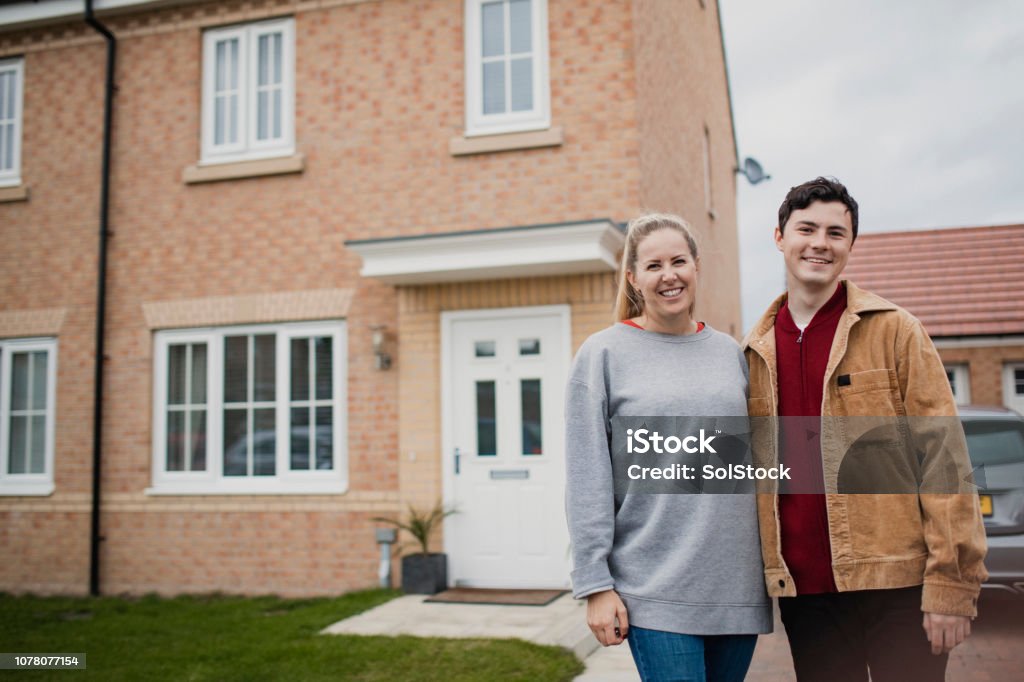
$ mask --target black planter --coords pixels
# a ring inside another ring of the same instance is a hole
[[[402,560],[402,591],[408,594],[434,594],[447,589],[447,558],[445,553],[432,553],[430,554],[415,554],[404,556]]]

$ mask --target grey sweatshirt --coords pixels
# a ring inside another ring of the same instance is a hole
[[[746,416],[747,366],[737,343],[731,337],[707,327],[693,335],[680,336],[655,333],[619,323],[590,337],[579,350],[572,366],[566,397],[567,490],[566,505],[572,549],[574,597],[581,598],[613,587],[626,605],[630,624],[645,628],[696,635],[769,633],[772,629],[771,605],[765,590],[757,523],[756,500],[753,494],[656,494],[628,491],[615,494],[611,446],[612,418],[626,416],[719,417]]]

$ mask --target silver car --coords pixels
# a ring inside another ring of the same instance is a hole
[[[964,427],[979,494],[988,543],[988,552],[985,563],[990,575],[984,591],[988,595],[1024,598],[1024,417],[1015,411],[1000,407],[967,406],[960,408],[960,417]]]

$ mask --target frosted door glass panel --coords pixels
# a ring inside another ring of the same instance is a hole
[[[476,381],[477,444],[477,455],[482,456],[496,456],[496,436],[495,381]]]
[[[485,3],[481,8],[482,32],[482,57],[489,57],[503,55],[505,51],[504,46],[504,8],[501,2]]]
[[[474,345],[474,351],[475,357],[494,357],[496,353],[496,343],[493,341],[477,341]]]
[[[512,54],[530,52],[532,48],[531,13],[531,0],[511,0],[510,5],[510,50]]]
[[[533,356],[540,355],[541,349],[541,344],[539,339],[520,339],[518,344],[520,356]]]
[[[490,62],[483,65],[483,108],[484,114],[503,113],[505,109],[505,61]]]
[[[541,380],[537,379],[522,379],[521,384],[522,445],[522,455],[542,455]]]
[[[532,59],[528,58],[511,60],[511,111],[526,111],[533,108],[533,86]]]

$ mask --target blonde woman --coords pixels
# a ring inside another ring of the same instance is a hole
[[[746,417],[747,367],[736,341],[693,317],[701,270],[697,244],[688,225],[677,216],[654,214],[630,222],[621,267],[614,325],[588,338],[575,357],[567,390],[567,511],[572,547],[574,597],[588,600],[588,625],[603,646],[619,645],[627,639],[642,680],[742,680],[749,666],[758,634],[771,632],[771,607],[764,588],[754,495],[658,494],[621,488],[612,472],[621,468],[611,445],[612,421],[618,417]]]

